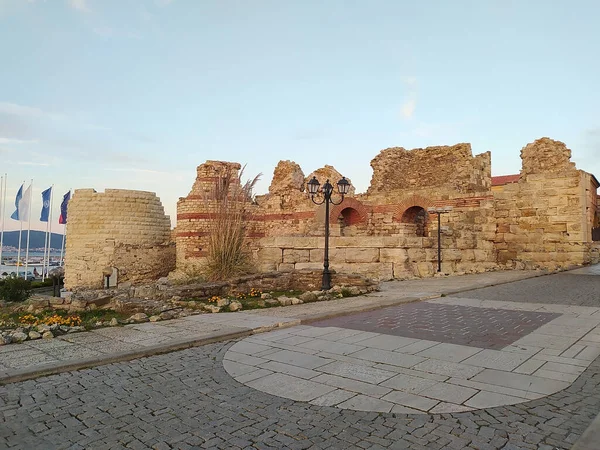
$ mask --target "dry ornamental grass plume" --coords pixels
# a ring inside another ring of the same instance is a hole
[[[214,187],[209,195],[211,206],[209,220],[209,235],[207,263],[205,267],[205,274],[208,280],[220,281],[251,272],[253,268],[251,254],[245,246],[246,226],[246,207],[253,202],[253,189],[262,174],[257,175],[254,179],[242,183],[241,179],[244,171],[245,166],[237,175],[236,170],[229,168],[215,179]]]

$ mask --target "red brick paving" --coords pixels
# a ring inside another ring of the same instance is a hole
[[[422,339],[490,349],[501,349],[559,316],[560,314],[474,307],[438,304],[425,302],[417,302],[368,312],[354,314],[311,323],[312,326],[327,327],[339,327],[418,339]]]

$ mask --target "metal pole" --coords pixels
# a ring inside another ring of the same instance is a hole
[[[325,238],[324,261],[324,267],[322,281],[322,290],[327,290],[331,289],[331,275],[329,269],[329,206],[331,193],[326,192],[325,195],[326,212],[325,217]]]
[[[438,272],[441,272],[441,212],[437,212],[438,220]]]

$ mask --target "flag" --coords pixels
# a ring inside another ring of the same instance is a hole
[[[50,202],[52,187],[49,188],[42,192],[42,208],[40,217],[40,221],[43,222],[48,222],[49,218],[50,206]]]
[[[12,219],[16,220],[20,220],[19,211],[19,204],[22,197],[23,191],[23,183],[16,194],[15,203],[16,210],[11,216]]]
[[[32,192],[32,185],[30,185],[23,194],[22,198],[19,201],[19,205],[17,209],[19,211],[18,215],[20,221],[25,222],[29,221],[30,213],[30,208]]]
[[[61,213],[59,219],[59,224],[66,224],[67,222],[67,208],[71,193],[70,194],[70,191],[63,196],[63,200],[61,204]]]

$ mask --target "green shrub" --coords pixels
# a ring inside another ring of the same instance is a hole
[[[13,274],[5,279],[3,284],[0,288],[0,298],[6,301],[21,302],[25,301],[31,294],[31,282]]]
[[[38,280],[34,281],[31,282],[31,288],[37,288],[53,286],[53,280],[50,278],[45,279],[47,280],[42,281]]]

